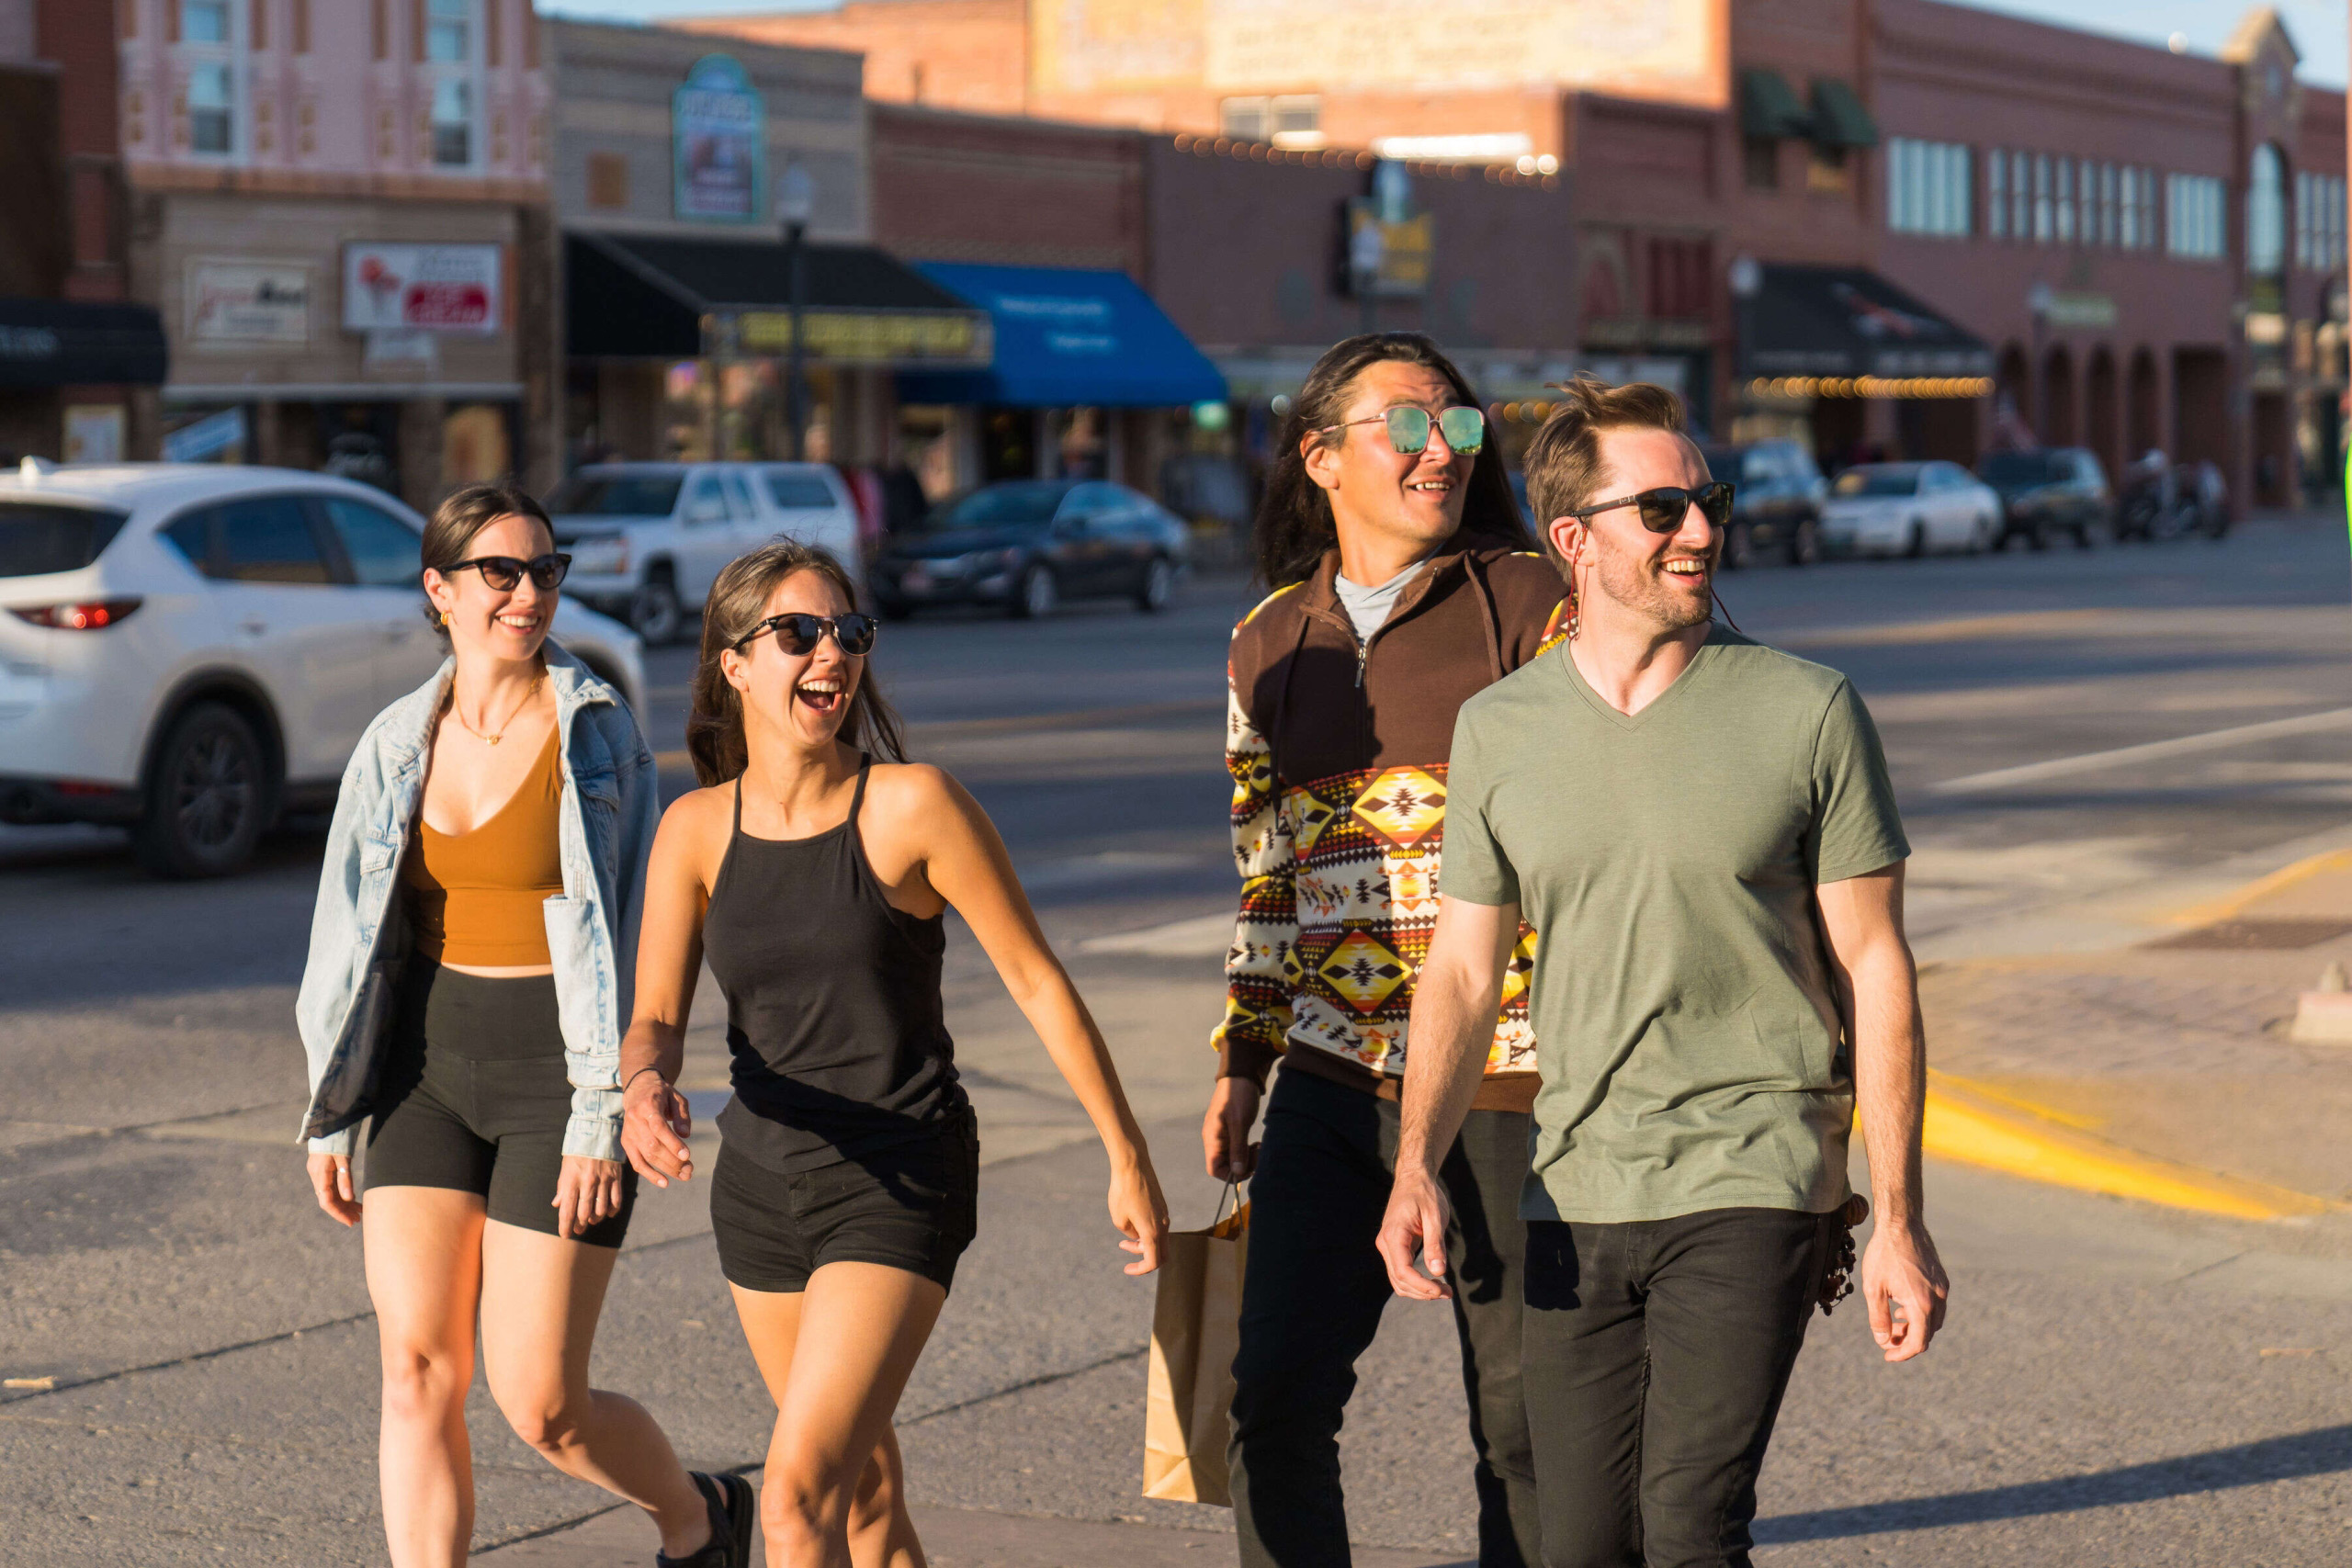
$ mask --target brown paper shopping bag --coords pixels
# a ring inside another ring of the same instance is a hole
[[[1246,1202],[1204,1231],[1170,1232],[1162,1255],[1150,1347],[1143,1492],[1148,1497],[1229,1506],[1227,1440],[1248,1237],[1249,1207]]]

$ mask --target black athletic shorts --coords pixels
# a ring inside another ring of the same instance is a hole
[[[936,1131],[916,1140],[804,1170],[785,1172],[763,1166],[723,1140],[712,1178],[709,1213],[723,1272],[729,1282],[748,1290],[781,1293],[802,1292],[814,1271],[830,1262],[858,1261],[899,1268],[951,1289],[956,1263],[976,1235],[978,1145],[976,1123],[966,1109]]]
[[[367,1145],[365,1187],[421,1186],[475,1192],[484,1198],[489,1218],[551,1235],[558,1233],[554,1199],[573,1093],[566,1071],[553,976],[494,978],[466,975],[415,958],[403,976]],[[636,1192],[636,1173],[623,1166],[621,1213],[574,1236],[591,1245],[617,1248],[625,1235]]]

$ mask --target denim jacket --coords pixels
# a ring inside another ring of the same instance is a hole
[[[617,1077],[619,1043],[627,1026],[646,864],[659,816],[655,762],[619,694],[550,639],[544,647],[548,678],[556,699],[564,786],[558,829],[564,893],[546,899],[544,908],[572,1103],[562,1145],[564,1155],[620,1161],[621,1098]],[[380,712],[362,737],[343,776],[325,857],[296,1018],[308,1061],[311,1100],[300,1134],[313,1152],[351,1155],[375,1089],[409,938],[400,890],[400,871],[419,811],[431,737],[455,665],[448,660],[429,682]]]

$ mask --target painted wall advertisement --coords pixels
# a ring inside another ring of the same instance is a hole
[[[192,259],[186,265],[185,289],[188,337],[199,344],[304,346],[310,338],[310,272],[303,264]]]
[[[747,223],[758,219],[764,181],[764,104],[740,63],[729,56],[713,53],[695,62],[684,84],[672,95],[674,211],[679,219]]]
[[[346,243],[343,258],[344,326],[353,332],[379,332],[406,329],[489,335],[503,328],[503,248],[496,244],[411,244],[369,243]]]

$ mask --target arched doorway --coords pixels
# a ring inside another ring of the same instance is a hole
[[[2128,456],[2134,460],[2165,444],[2161,421],[2161,393],[2156,358],[2145,346],[2135,351],[2131,360],[2125,401],[2125,446]]]
[[[2119,468],[2118,381],[2114,355],[2105,344],[2093,348],[2086,367],[2086,422],[2084,443],[2096,454],[2112,481]]]
[[[2025,349],[2014,343],[2005,345],[1997,360],[1992,443],[1996,448],[2032,446],[2031,426],[2032,402],[2029,363]]]
[[[2044,445],[2054,446],[2076,446],[2078,428],[2075,368],[2071,354],[2064,345],[2051,347],[2043,362],[2042,396],[2038,410],[2038,433]]]

